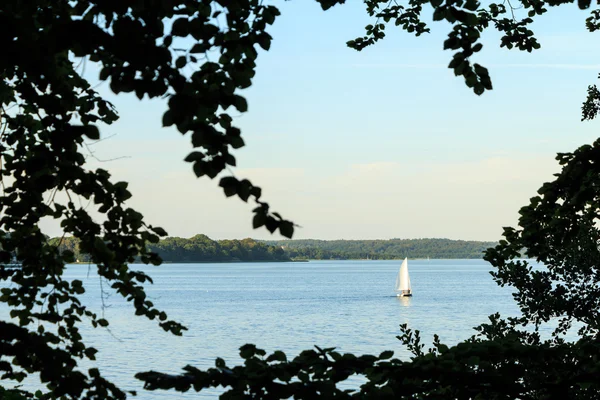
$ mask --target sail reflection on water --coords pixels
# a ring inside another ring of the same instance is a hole
[[[396,296],[397,299],[401,306],[404,307],[410,308],[412,305],[412,297],[408,296]]]

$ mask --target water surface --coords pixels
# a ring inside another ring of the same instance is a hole
[[[67,276],[72,279],[81,279],[88,289],[82,300],[98,313],[104,312],[110,323],[110,332],[103,329],[85,329],[84,338],[99,349],[97,365],[105,375],[128,389],[138,390],[141,399],[173,399],[182,397],[174,392],[142,392],[140,383],[133,378],[134,373],[150,369],[174,373],[187,364],[205,368],[214,366],[215,357],[223,357],[231,366],[239,363],[238,348],[245,343],[252,343],[268,351],[283,350],[291,357],[312,346],[335,347],[340,351],[358,354],[375,354],[390,349],[403,359],[407,354],[396,337],[399,333],[399,324],[406,323],[412,328],[421,330],[428,342],[436,332],[444,343],[453,344],[472,336],[472,327],[488,320],[487,316],[497,311],[505,316],[517,314],[517,310],[508,288],[499,288],[491,279],[489,264],[481,260],[409,260],[409,267],[414,296],[410,298],[396,298],[393,289],[400,261],[316,261],[304,263],[166,264],[160,267],[132,266],[148,273],[154,280],[154,285],[148,288],[149,297],[158,307],[189,328],[182,338],[167,334],[153,322],[134,316],[133,306],[114,294],[102,300],[100,281],[93,269],[83,265],[68,266]],[[184,398],[215,397],[215,392],[185,394]]]

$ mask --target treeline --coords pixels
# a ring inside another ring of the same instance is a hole
[[[199,234],[188,239],[177,237],[168,237],[155,244],[149,244],[148,249],[159,254],[164,262],[178,263],[193,262],[233,262],[240,261],[244,262],[263,261],[290,261],[289,257],[280,246],[269,245],[264,242],[252,239],[234,240],[212,240],[205,235]],[[78,245],[78,240],[72,237],[48,239],[50,244],[58,247],[61,252],[68,250],[73,252],[78,262],[86,262],[90,261],[89,255],[81,252]]]
[[[188,239],[176,237],[169,237],[162,240],[157,244],[152,244],[148,246],[149,250],[153,251],[159,254],[164,261],[169,262],[226,262],[243,261],[247,262],[256,261],[290,261],[289,257],[281,247],[270,245],[264,242],[248,238],[241,240],[220,240],[216,241],[211,239],[205,235],[200,234]]]
[[[308,240],[288,240],[266,241],[267,244],[283,248],[291,259],[314,259],[318,260],[333,259],[401,259],[405,257],[411,258],[456,259],[475,259],[482,258],[484,250],[497,244],[493,242],[470,241],[443,239],[401,239],[379,240]]]
[[[493,242],[467,241],[444,239],[402,239],[380,240],[294,240],[260,241],[252,239],[234,240],[213,240],[202,234],[190,238],[168,237],[155,244],[149,244],[148,249],[159,254],[164,261],[173,263],[184,262],[218,262],[285,261],[306,259],[321,260],[371,259],[376,260],[411,258],[433,258],[476,259],[481,257],[484,250],[497,244]],[[48,239],[51,245],[59,246],[61,252],[67,250],[72,251],[79,262],[89,262],[89,255],[80,252],[77,239],[70,237]]]

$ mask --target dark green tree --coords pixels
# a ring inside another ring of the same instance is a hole
[[[10,308],[11,321],[0,321],[0,379],[22,380],[25,376],[37,373],[53,397],[86,398],[125,398],[125,394],[94,369],[84,372],[77,370],[77,359],[94,357],[96,350],[83,343],[78,327],[83,323],[104,327],[109,323],[92,312],[77,297],[85,291],[81,281],[66,281],[63,277],[65,264],[75,260],[75,250],[59,252],[60,243],[48,242],[38,226],[43,218],[58,219],[64,232],[78,240],[78,251],[85,253],[116,292],[133,302],[136,314],[159,320],[161,328],[178,335],[183,328],[147,300],[142,284],[152,280],[146,275],[127,266],[136,259],[158,265],[161,259],[147,249],[147,244],[156,242],[167,232],[144,222],[142,215],[124,204],[131,196],[126,182],[113,182],[105,169],[90,170],[85,167],[84,142],[100,139],[98,124],[112,124],[118,117],[111,103],[101,98],[82,75],[79,59],[99,64],[101,80],[109,81],[113,93],[134,92],[139,98],[168,96],[168,106],[163,119],[164,126],[174,125],[183,133],[189,132],[195,151],[187,157],[197,176],[215,177],[227,165],[236,165],[229,149],[242,147],[243,141],[227,110],[247,111],[246,100],[235,92],[251,85],[258,45],[268,49],[271,39],[264,29],[273,22],[278,10],[255,1],[154,1],[132,2],[110,1],[7,1],[0,4],[0,78],[0,146],[2,189],[1,208],[0,263],[9,264],[15,255],[21,268],[0,267],[2,285],[0,300]],[[291,237],[293,224],[270,212],[266,203],[260,201],[260,188],[231,177],[221,181],[227,195],[236,194],[246,201],[251,195],[257,202],[255,224]],[[89,200],[104,217],[102,222],[94,220],[78,199]],[[219,52],[218,62],[206,61],[206,53]],[[187,65],[196,65],[194,73],[187,77],[182,70]],[[68,200],[61,202],[56,193],[64,193]],[[182,42],[186,50],[178,50]]]
[[[495,242],[484,242],[441,239],[401,239],[379,240],[323,240],[302,239],[290,241],[291,240],[267,241],[268,245],[283,246],[292,258],[325,259],[401,259],[405,257],[414,258],[462,258],[467,259],[481,258],[485,249],[496,244]]]

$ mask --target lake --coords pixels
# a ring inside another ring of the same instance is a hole
[[[319,261],[293,263],[166,264],[160,267],[132,266],[148,273],[155,281],[148,289],[149,299],[175,319],[189,328],[181,338],[164,333],[155,322],[134,316],[133,306],[114,294],[104,300],[106,317],[110,322],[110,332],[104,329],[84,329],[84,340],[100,349],[96,364],[107,378],[112,379],[124,388],[138,391],[138,399],[215,398],[217,392],[178,394],[174,392],[142,392],[140,383],[133,378],[134,372],[152,370],[176,373],[187,364],[205,368],[214,366],[215,357],[223,357],[231,367],[239,363],[238,348],[245,343],[253,343],[267,351],[284,350],[290,358],[315,345],[322,347],[336,347],[339,351],[360,354],[378,354],[384,350],[393,350],[399,358],[409,357],[396,336],[402,323],[421,330],[427,345],[436,332],[444,344],[454,344],[471,336],[473,327],[487,320],[488,315],[498,311],[504,316],[517,315],[517,308],[508,288],[499,288],[489,275],[490,265],[482,260],[408,260],[413,294],[413,298],[399,298],[394,295],[393,288],[400,261]],[[88,290],[82,299],[92,310],[102,313],[100,282],[93,269],[85,265],[74,265],[67,268],[67,278],[82,279]]]

